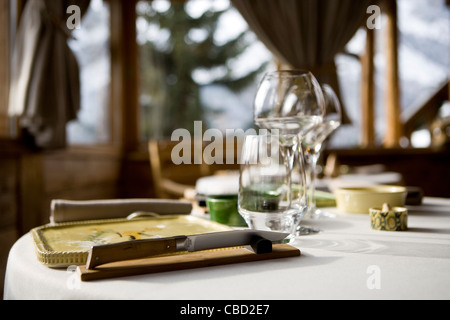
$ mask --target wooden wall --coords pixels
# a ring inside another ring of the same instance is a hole
[[[11,247],[17,239],[35,227],[49,223],[51,200],[56,199],[82,200],[99,199],[113,199],[120,196],[119,183],[121,172],[121,156],[116,151],[87,148],[72,148],[66,151],[50,152],[39,152],[26,149],[17,141],[0,139],[0,262],[0,297],[3,296],[3,283],[8,253]]]
[[[95,199],[106,199],[117,198],[119,194],[117,186],[119,180],[121,165],[121,156],[116,152],[108,150],[96,150],[92,148],[72,148],[66,151],[54,152],[48,152],[44,154],[42,159],[43,185],[44,212],[45,218],[48,217],[51,200],[56,199],[84,200]]]

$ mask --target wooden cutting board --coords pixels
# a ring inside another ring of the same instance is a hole
[[[299,257],[301,254],[300,250],[287,244],[278,244],[274,245],[271,253],[257,254],[253,251],[244,247],[229,248],[225,249],[202,251],[169,256],[157,257],[136,260],[115,262],[103,265],[98,267],[93,270],[88,270],[83,266],[79,266],[77,271],[82,281],[88,281],[126,276],[147,274],[197,268],[247,262],[275,259],[290,257]]]

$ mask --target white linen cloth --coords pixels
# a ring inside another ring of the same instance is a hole
[[[88,282],[80,282],[70,268],[66,270],[50,269],[39,263],[35,256],[32,239],[29,234],[21,238],[10,251],[5,280],[4,299],[11,299],[170,299],[247,299],[251,300],[266,299],[282,300],[303,299],[450,299],[450,199],[426,198],[421,206],[409,207],[409,232],[376,231],[371,229],[369,215],[338,213],[334,207],[327,210],[337,213],[337,218],[305,220],[303,225],[314,225],[322,230],[318,234],[298,237],[294,244],[303,254],[299,257],[154,274],[135,276]]]
[[[329,178],[317,179],[316,183],[318,187],[329,189],[332,192],[339,188],[352,187],[366,187],[376,185],[400,185],[403,179],[401,174],[394,172],[380,172],[382,173],[364,174],[343,174],[336,178]],[[238,173],[224,176],[210,176],[199,178],[196,183],[195,189],[197,194],[205,196],[212,195],[229,195],[238,194],[239,190],[239,171]]]

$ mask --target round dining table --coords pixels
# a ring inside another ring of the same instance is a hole
[[[10,250],[5,278],[4,300],[55,300],[60,299],[83,300],[231,300],[283,300],[344,299],[369,300],[380,299],[439,299],[450,300],[450,199],[424,197],[422,205],[408,206],[408,230],[395,232],[372,230],[369,214],[352,214],[340,212],[335,208],[324,208],[335,216],[316,219],[303,219],[302,225],[315,227],[321,231],[313,234],[298,236],[292,246],[300,249],[301,255],[287,258],[222,265],[121,277],[92,281],[81,281],[73,267],[59,269],[49,268],[37,260],[32,236],[27,234],[20,238]]]

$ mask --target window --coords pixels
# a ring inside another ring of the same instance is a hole
[[[110,35],[110,19],[109,8],[107,2],[100,0],[92,0],[89,8],[82,20],[80,28],[73,31],[74,39],[69,41],[69,45],[75,54],[79,63],[81,88],[81,109],[78,113],[78,119],[69,123],[67,127],[68,140],[70,144],[82,144],[86,145],[97,144],[104,144],[110,142],[110,122],[109,105],[110,89],[110,47],[109,43]]]
[[[444,0],[418,0],[414,1],[398,0],[399,56],[399,75],[402,113],[406,114],[412,112],[419,107],[440,87],[448,80],[448,72],[450,65],[448,51],[450,47],[449,22],[449,9],[446,5]],[[359,145],[361,103],[360,98],[360,89],[361,65],[355,57],[343,54],[336,58],[345,107],[354,124],[350,126],[344,126],[335,133],[330,143],[336,147],[355,147]],[[384,23],[380,30],[376,30],[375,74],[375,101],[377,145],[381,145],[385,128],[384,114],[385,76],[385,50]],[[360,56],[364,50],[365,38],[365,32],[361,29],[347,45],[347,51]],[[430,142],[429,131],[415,134],[410,142],[413,147],[428,147]],[[443,115],[447,109],[443,106]]]
[[[174,129],[183,128],[193,131],[194,121],[202,121],[204,130],[208,128],[216,128],[222,130],[240,128],[245,129],[253,126],[252,100],[259,80],[272,61],[272,56],[267,50],[248,29],[246,22],[227,0],[191,0],[184,3],[160,0],[156,1],[139,1],[137,5],[137,39],[139,47],[140,115],[140,129],[142,142],[152,138],[170,137]]]

